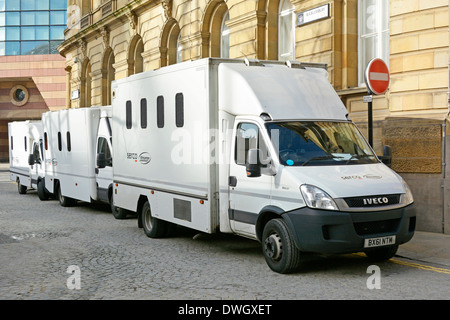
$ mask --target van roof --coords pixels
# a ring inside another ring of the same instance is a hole
[[[293,68],[280,64],[269,64],[250,65],[231,63],[220,63],[219,68],[219,108],[234,114],[244,114],[260,116],[263,112],[269,114],[273,120],[290,120],[294,119],[321,120],[347,120],[348,111],[329,82],[327,70],[319,68]]]

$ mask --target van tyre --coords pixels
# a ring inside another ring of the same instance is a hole
[[[131,212],[125,209],[117,207],[113,204],[113,199],[114,198],[110,197],[110,203],[111,211],[115,219],[121,220],[127,218],[128,213],[132,213]]]
[[[379,247],[381,248],[372,249],[365,252],[366,256],[371,260],[380,262],[388,260],[395,256],[399,246],[397,245],[392,245],[394,246]]]
[[[76,200],[66,196],[62,195],[60,184],[58,182],[57,191],[57,199],[58,199],[61,206],[66,207],[70,207],[75,205],[76,204]]]
[[[44,201],[49,199],[49,195],[46,189],[45,188],[45,181],[43,180],[39,180],[37,184],[37,186],[38,196],[41,201]]]
[[[145,202],[142,208],[140,217],[142,226],[146,235],[151,238],[158,238],[162,237],[166,235],[168,230],[168,224],[164,221],[156,218],[152,216],[151,210],[149,202]]]
[[[300,263],[300,251],[296,246],[292,236],[285,222],[282,218],[278,218],[269,221],[264,228],[262,238],[262,246],[264,257],[269,267],[275,272],[283,274],[291,273],[299,269]]]
[[[18,181],[17,179],[18,193],[21,194],[26,194],[27,190],[27,187],[21,184],[19,179]]]

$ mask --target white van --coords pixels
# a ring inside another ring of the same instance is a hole
[[[10,180],[16,182],[18,187],[19,194],[25,194],[28,189],[37,189],[39,198],[42,200],[48,199],[48,194],[45,190],[44,182],[45,172],[44,163],[43,142],[42,125],[41,121],[16,121],[8,123],[10,167]]]
[[[112,212],[116,218],[121,218],[122,212],[116,211],[112,203],[112,169],[111,120],[112,106],[96,106],[96,107],[55,111],[50,111],[43,114],[42,118],[46,159],[46,168],[45,185],[48,191],[54,194],[62,206],[70,206],[75,205],[77,201],[91,202],[100,201],[112,204]]]
[[[387,259],[394,255],[399,245],[412,239],[415,228],[415,216],[412,193],[401,177],[380,161],[363,136],[347,115],[347,110],[330,84],[323,65],[209,58],[186,62],[139,74],[115,81],[112,87],[114,163],[114,205],[138,213],[138,223],[149,237],[162,237],[176,224],[208,233],[218,232],[234,233],[260,241],[266,261],[272,270],[286,274],[297,269],[301,260],[301,252],[346,253],[363,251],[372,258]]]

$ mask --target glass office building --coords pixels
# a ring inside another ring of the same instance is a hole
[[[0,56],[17,55],[58,54],[57,47],[64,39],[64,30],[66,29],[67,17],[67,0],[0,0]]]

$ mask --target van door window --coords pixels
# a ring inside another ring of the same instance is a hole
[[[39,149],[39,145],[38,143],[34,143],[33,148],[33,155],[36,163],[41,163],[41,159]]]
[[[245,166],[246,164],[248,154],[248,150],[253,149],[260,149],[260,159],[263,164],[266,159],[270,159],[268,154],[268,150],[266,145],[260,133],[258,126],[256,124],[243,122],[238,125],[236,134],[235,153],[235,160],[236,164]],[[266,163],[263,167],[267,167]]]
[[[109,145],[107,139],[103,137],[99,137],[98,141],[97,150],[97,154],[100,153],[101,153],[105,154],[106,162],[106,166],[112,166],[112,157]]]

